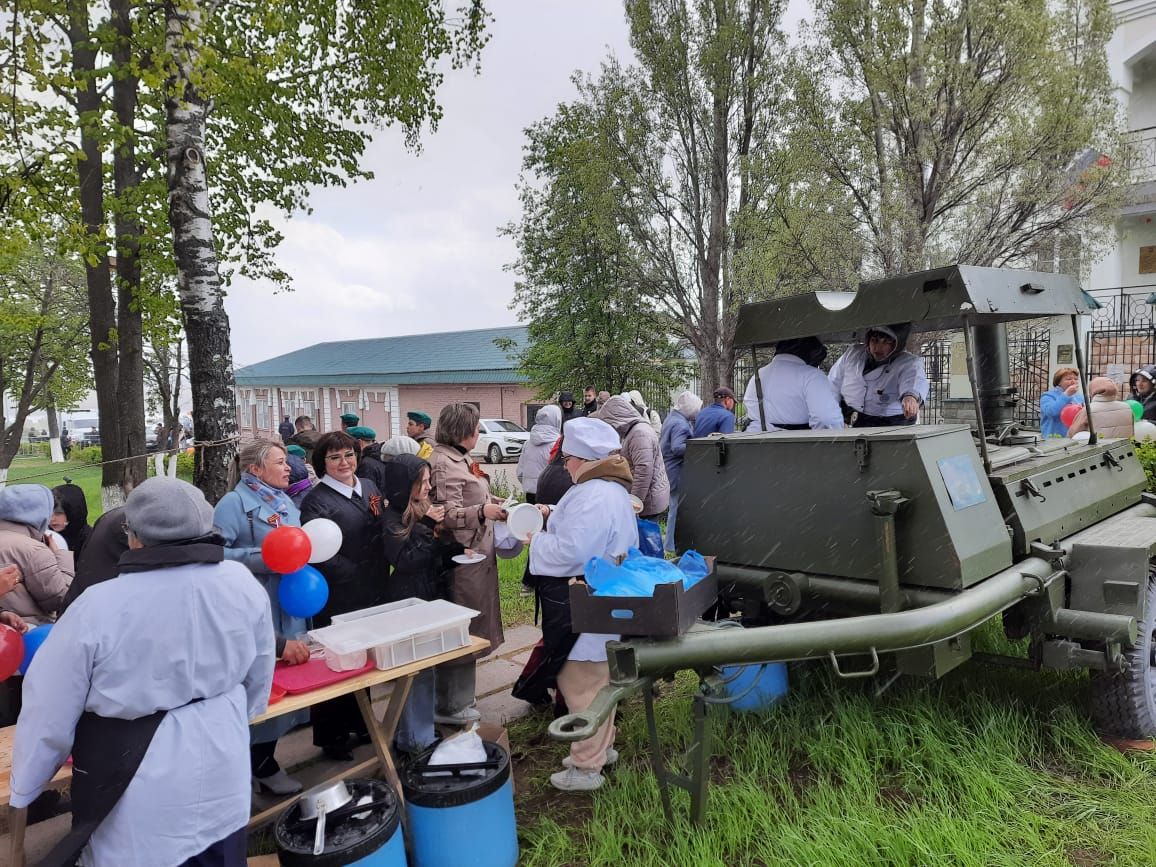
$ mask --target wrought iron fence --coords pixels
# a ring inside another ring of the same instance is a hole
[[[1156,167],[1156,127],[1147,127],[1132,131],[1128,135],[1129,141],[1128,166],[1129,170],[1135,173],[1147,173]]]
[[[1148,299],[1156,290],[1156,284],[1142,284],[1138,285],[1097,289],[1087,292],[1102,306],[1090,314],[1092,331],[1126,330],[1131,328],[1152,326],[1154,321],[1152,304],[1148,303]]]

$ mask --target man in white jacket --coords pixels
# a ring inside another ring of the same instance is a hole
[[[827,354],[826,346],[814,336],[779,341],[776,345],[776,354],[770,363],[758,369],[758,384],[753,376],[748,383],[743,400],[750,422],[748,431],[827,429],[840,429],[844,426],[836,395],[826,376],[819,367]],[[757,386],[762,386],[761,402]]]
[[[840,396],[842,404],[854,414],[850,425],[856,428],[915,424],[920,409],[928,399],[929,385],[924,369],[923,359],[903,349],[909,330],[909,325],[876,325],[867,329],[864,343],[850,346],[830,370],[829,380]]]
[[[11,806],[24,807],[33,801],[71,752],[73,759],[73,828],[52,863],[73,863],[77,854],[84,867],[174,867],[190,862],[242,867],[246,862],[245,828],[250,814],[249,719],[266,710],[274,665],[274,639],[268,595],[242,564],[224,560],[220,538],[213,536],[213,511],[198,488],[176,479],[153,477],[140,484],[128,498],[124,511],[130,549],[121,557],[119,577],[88,588],[65,612],[30,664],[24,685],[24,702],[15,737],[11,782]]]

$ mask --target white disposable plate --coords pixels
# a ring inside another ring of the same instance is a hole
[[[526,541],[531,534],[539,532],[543,526],[543,518],[535,505],[522,503],[508,510],[506,524],[510,534],[520,541]]]
[[[644,504],[641,499],[634,495],[630,495],[630,498],[633,509],[636,514],[640,514]]]
[[[451,559],[456,563],[463,565],[469,565],[481,562],[485,560],[485,556],[480,554],[469,555],[465,554],[460,554],[452,557]]]

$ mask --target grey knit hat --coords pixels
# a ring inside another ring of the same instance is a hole
[[[54,508],[54,497],[50,489],[41,484],[18,484],[7,486],[0,490],[0,519],[29,526],[42,534],[46,530]]]
[[[199,489],[182,480],[159,476],[146,479],[131,492],[125,504],[125,522],[129,530],[146,546],[194,539],[209,535],[213,529],[214,512]]]

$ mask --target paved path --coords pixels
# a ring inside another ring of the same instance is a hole
[[[507,630],[505,643],[479,663],[477,677],[478,706],[484,721],[502,725],[527,713],[531,706],[510,696],[510,689],[540,637],[540,629],[524,624]],[[307,787],[323,780],[345,764],[325,759],[318,748],[313,746],[311,729],[304,725],[278,740],[277,760]],[[34,864],[45,856],[50,848],[70,828],[71,814],[65,814],[29,827],[26,836],[27,863]],[[375,707],[381,712],[391,685],[373,689]],[[354,749],[354,762],[372,758],[372,745]],[[7,861],[8,839],[6,834],[0,838],[0,863]],[[275,800],[255,795],[255,804],[260,810],[273,804]]]

